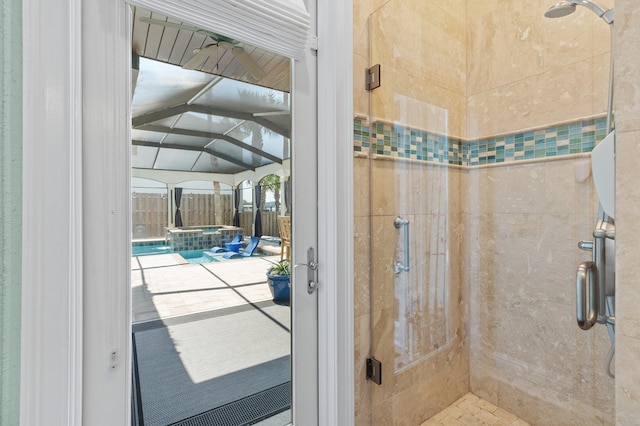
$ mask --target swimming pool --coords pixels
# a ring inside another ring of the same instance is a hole
[[[170,246],[162,245],[149,245],[147,246],[132,246],[132,256],[143,256],[176,253],[183,257],[188,262],[194,264],[198,264],[223,261],[222,253],[209,253],[208,250],[189,250],[174,252]],[[259,246],[252,257],[258,257],[272,254],[272,253],[265,251]]]
[[[132,246],[132,256],[144,256],[175,253],[170,246],[162,245],[150,245],[148,246]],[[204,250],[188,250],[176,252],[190,263],[198,264],[212,262],[216,262],[219,260],[211,256],[206,255]]]
[[[204,263],[219,262],[213,255],[209,255],[203,250],[188,250],[186,251],[179,251],[178,254],[184,258],[188,262],[192,264],[200,264]]]
[[[170,246],[162,245],[149,245],[147,246],[132,246],[132,256],[140,256],[162,254],[171,253],[173,252]]]

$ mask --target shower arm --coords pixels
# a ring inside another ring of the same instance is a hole
[[[569,3],[586,7],[592,11],[610,25],[613,21],[613,9],[608,10],[599,4],[589,0],[568,0]]]
[[[613,130],[613,98],[614,66],[614,33],[613,29],[614,15],[614,9],[606,9],[598,3],[588,0],[569,0],[568,2],[575,5],[583,6],[589,9],[608,24],[610,29],[610,59],[609,82],[609,87],[607,111],[606,126],[607,130],[607,134]]]
[[[613,100],[614,78],[614,32],[613,25],[610,24],[610,59],[609,82],[608,104],[607,107],[607,116],[606,120],[607,134],[613,130]],[[613,13],[612,9],[606,12],[609,13],[610,11],[612,15]],[[613,19],[610,21],[613,22]]]

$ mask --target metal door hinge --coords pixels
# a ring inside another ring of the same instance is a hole
[[[365,70],[365,74],[366,90],[371,91],[379,87],[380,87],[380,63]]]
[[[366,362],[367,362],[366,367],[366,376],[367,380],[370,380],[379,385],[381,385],[382,379],[381,375],[382,373],[381,368],[382,370],[381,362],[373,358],[368,358]]]

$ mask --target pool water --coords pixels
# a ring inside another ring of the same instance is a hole
[[[132,256],[137,256],[152,255],[161,254],[172,253],[171,247],[164,245],[153,245],[149,246],[132,246]]]
[[[214,262],[218,262],[221,261],[222,254],[218,254],[210,253],[206,250],[187,250],[176,252],[179,254],[189,263],[198,264]],[[142,256],[175,253],[170,246],[162,245],[153,245],[149,246],[132,246],[132,256]],[[257,257],[272,254],[265,251],[259,246],[252,257]]]
[[[220,228],[218,227],[204,227],[206,228],[202,228],[203,233],[214,233],[218,232]]]
[[[192,264],[198,264],[216,262],[219,260],[209,255],[203,250],[189,250],[187,251],[181,251],[177,253],[184,258],[188,262]]]
[[[167,254],[174,253],[170,246],[160,245],[155,245],[151,246],[132,246],[132,256],[145,256],[161,254]],[[183,251],[176,252],[190,263],[197,264],[215,262],[219,260],[211,256],[207,255],[204,250],[189,250]]]

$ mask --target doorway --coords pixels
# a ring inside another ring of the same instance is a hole
[[[278,217],[291,217],[291,146],[297,142],[291,139],[291,59],[171,17],[139,7],[132,7],[132,175],[135,183],[143,179],[164,183],[165,189],[158,194],[134,192],[132,258],[132,341],[133,425],[210,423],[249,424],[265,421],[275,425],[291,423],[291,309],[290,284],[275,285],[271,273],[290,280],[290,255],[281,250],[282,238],[276,224]],[[285,199],[278,211],[266,210],[267,198],[282,190]],[[164,218],[166,224],[161,235],[145,235],[143,231]]]
[[[31,291],[24,294],[23,349],[30,355],[21,359],[24,372],[48,371],[48,375],[26,374],[22,381],[23,394],[40,396],[26,399],[21,414],[25,419],[54,418],[65,424],[127,424],[130,420],[130,330],[126,320],[130,312],[129,287],[112,285],[128,281],[131,271],[130,261],[121,256],[130,249],[131,236],[129,212],[130,192],[126,184],[129,171],[129,127],[130,82],[128,5],[124,2],[86,1],[80,5],[73,1],[58,3],[37,2],[25,8],[24,33],[26,37],[22,56],[37,69],[48,68],[46,80],[33,73],[25,73],[25,107],[24,128],[38,131],[24,134],[25,146],[41,147],[46,138],[47,150],[33,149],[25,167],[25,202],[31,207],[24,223],[26,243],[40,249],[32,254],[34,264],[45,265],[27,276]],[[318,72],[325,75],[320,85],[322,94],[342,94],[337,98],[316,99],[316,55],[310,48],[295,68],[295,112],[301,107],[312,108],[294,117],[294,134],[322,136],[324,140],[319,183],[323,230],[319,252],[326,257],[318,269],[319,297],[330,302],[318,315],[335,319],[322,322],[323,374],[319,385],[299,390],[307,403],[320,401],[322,417],[348,418],[352,384],[349,301],[349,235],[349,215],[337,215],[337,205],[347,205],[350,174],[346,162],[349,145],[342,142],[349,137],[350,81],[336,78],[350,72],[327,72],[335,67],[349,69],[351,3],[323,4],[321,17],[316,14],[315,1],[308,1],[307,5],[313,17],[311,32],[317,34],[315,16],[323,29],[334,28],[324,42],[324,59]],[[308,246],[315,243],[315,233],[301,223],[293,225],[294,241],[299,241],[292,257],[304,260]],[[316,203],[296,205],[292,208],[304,217],[316,217]],[[300,312],[314,321],[318,314],[314,298],[308,298],[310,306],[300,306]],[[293,175],[315,173],[315,164],[294,165]],[[294,423],[311,425],[318,420],[318,410],[308,420],[297,420],[294,403]],[[60,187],[69,188],[64,197],[38,197],[38,193],[59,193]],[[294,298],[298,288],[306,296],[305,274],[298,274],[302,286],[294,285]],[[317,372],[307,366],[295,374],[317,377]],[[329,277],[347,285],[322,287]],[[318,357],[316,345],[300,349]],[[51,295],[65,303],[42,303]],[[338,348],[340,354],[330,362],[323,361]],[[328,137],[328,132],[335,131],[337,122],[339,139]],[[60,260],[58,267],[49,267],[55,258]],[[56,223],[42,230],[40,223]],[[339,374],[334,361],[341,361]],[[54,105],[45,99],[61,101]],[[317,120],[325,124],[318,130]],[[346,297],[335,296],[345,290]]]

